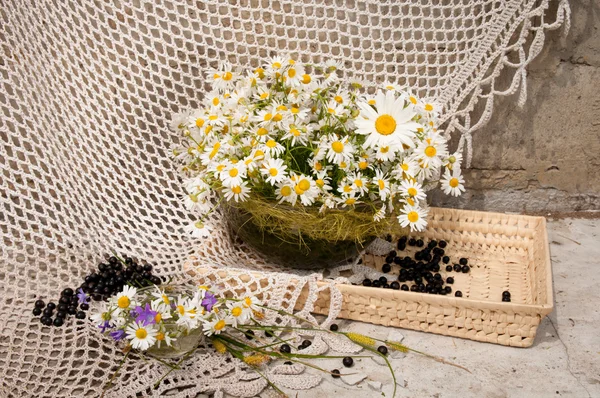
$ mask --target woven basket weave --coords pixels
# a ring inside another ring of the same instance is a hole
[[[464,298],[341,284],[337,285],[344,298],[340,318],[422,331],[486,342],[518,347],[528,347],[532,345],[541,320],[553,310],[551,265],[545,218],[472,211],[431,208],[428,230],[418,236],[428,240],[434,239],[447,241],[446,253],[455,262],[461,257],[467,257],[472,270],[466,274],[451,272],[455,280],[453,290],[462,290]],[[329,306],[329,295],[327,290],[322,292],[315,304],[314,313],[327,314]],[[384,262],[384,257],[365,255],[362,263],[380,270]],[[502,294],[506,290],[511,291],[511,303],[501,302]],[[296,307],[302,307],[309,292],[302,292]],[[393,265],[388,277],[399,274],[399,266]],[[412,253],[411,248],[406,251]]]

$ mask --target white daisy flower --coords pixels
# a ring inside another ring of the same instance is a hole
[[[135,322],[126,328],[126,337],[131,340],[131,344],[132,348],[144,351],[151,347],[156,341],[157,329],[152,325],[145,325],[142,323]]]
[[[201,313],[203,311],[198,309],[194,302],[189,299],[180,296],[177,301],[175,309],[175,313],[177,314],[177,319],[176,324],[184,327],[188,329],[193,329],[197,327],[199,320],[198,313]]]
[[[445,140],[440,136],[436,134],[431,134],[423,140],[417,147],[414,152],[420,161],[426,165],[424,166],[430,165],[434,168],[440,167],[442,163],[442,159],[447,156],[447,150]]]
[[[203,331],[206,336],[210,336],[216,334],[220,334],[225,328],[228,324],[229,319],[221,319],[215,316],[211,321],[205,321],[203,324]]]
[[[136,302],[134,298],[137,292],[137,288],[127,285],[126,284],[121,292],[111,298],[111,304],[116,306],[120,311],[128,310],[136,306]]]
[[[324,64],[324,69],[329,72],[333,71],[340,70],[343,68],[343,64],[341,60],[332,59],[328,59]]]
[[[288,128],[287,133],[281,138],[284,140],[291,140],[291,145],[294,146],[299,145],[306,146],[309,140],[309,136],[306,128],[300,128],[292,123]]]
[[[348,207],[352,207],[361,202],[353,195],[355,194],[351,194],[351,195],[337,199],[338,204],[343,208]]]
[[[417,202],[425,199],[426,195],[422,187],[422,185],[417,182],[409,180],[403,180],[400,186],[401,192],[404,196],[408,196]]]
[[[278,74],[281,75],[285,66],[286,66],[286,58],[288,57],[285,58],[281,56],[273,56],[269,61],[266,68],[265,73],[268,76],[274,77]]]
[[[279,200],[279,203],[286,202],[291,203],[289,204],[295,205],[297,199],[297,195],[294,190],[294,184],[291,180],[287,179],[279,183],[275,192],[277,200]]]
[[[329,176],[327,175],[327,171],[321,171],[316,173],[316,178],[315,183],[318,188],[322,191],[324,192],[328,192],[333,189],[330,185],[331,180]]]
[[[451,173],[447,168],[441,183],[442,188],[445,194],[455,196],[460,196],[465,190],[464,185],[464,179],[459,168],[454,168]]]
[[[287,175],[286,171],[287,167],[281,159],[271,158],[264,163],[261,169],[261,173],[268,177],[265,181],[273,185],[277,183],[281,182],[286,179]]]
[[[225,61],[220,63],[219,68],[211,70],[207,74],[207,78],[208,82],[212,84],[212,86],[219,90],[224,90],[233,87],[238,78],[238,74],[234,71],[233,67],[229,62]]]
[[[162,290],[156,285],[154,286],[155,290],[150,294],[155,298],[152,302],[153,303],[159,304],[163,304],[167,306],[170,306],[172,299],[166,292]]]
[[[399,180],[401,180],[405,177],[414,177],[419,169],[417,162],[413,159],[409,157],[404,157],[403,161],[400,164],[398,168],[394,170],[392,174]]]
[[[267,140],[262,146],[261,144],[260,149],[265,152],[264,153],[269,155],[271,157],[277,157],[281,155],[285,150],[285,148],[281,144],[276,141],[272,139]]]
[[[396,157],[396,153],[401,152],[401,147],[397,145],[393,144],[383,146],[379,146],[376,148],[375,159],[385,162],[393,161]]]
[[[157,332],[156,337],[156,344],[157,348],[161,348],[161,346],[164,342],[168,347],[172,346],[172,343],[177,339],[173,338],[164,328]]]
[[[207,238],[210,236],[212,229],[211,227],[200,220],[198,220],[187,225],[184,229],[185,232],[195,238]]]
[[[241,301],[244,307],[249,309],[253,311],[261,311],[261,307],[259,307],[263,304],[257,297],[253,296],[248,296],[250,297],[246,297]]]
[[[170,306],[164,303],[155,300],[151,302],[151,310],[157,312],[155,316],[154,320],[156,324],[159,324],[165,320],[173,318],[172,317],[170,310]]]
[[[250,188],[247,185],[247,181],[240,184],[227,187],[223,187],[224,197],[229,201],[234,198],[235,202],[244,201],[249,197],[248,193],[250,192]]]
[[[461,167],[462,162],[463,158],[462,153],[458,152],[455,152],[449,156],[448,157],[444,162],[443,165],[449,169],[449,170],[453,170],[456,168],[460,169]]]
[[[220,93],[216,91],[211,91],[213,92],[208,93],[204,101],[206,105],[210,108],[211,107],[213,108],[212,113],[218,113],[217,108],[221,106],[222,106],[223,97]]]
[[[339,117],[344,115],[347,113],[346,110],[343,105],[340,104],[333,99],[331,99],[327,104],[326,109],[327,113],[333,117],[335,116]]]
[[[256,88],[256,92],[254,95],[258,100],[262,100],[265,101],[270,99],[271,97],[271,93],[267,86],[259,86]]]
[[[232,301],[226,303],[229,310],[229,314],[227,317],[228,323],[237,328],[239,324],[245,324],[250,318],[252,314],[250,313],[252,312],[250,308],[244,306],[242,302],[230,302]]]
[[[331,209],[336,207],[337,201],[336,203],[336,198],[335,196],[331,194],[327,194],[323,199],[323,204],[320,208],[319,211],[320,213],[324,213],[327,209]]]
[[[350,95],[348,91],[343,89],[338,89],[338,91],[333,94],[332,99],[333,101],[342,106],[346,106],[350,105]]]
[[[293,64],[289,64],[282,74],[285,84],[291,86],[300,86],[303,80],[303,76],[305,73],[304,67],[300,63],[293,62]]]
[[[326,156],[327,160],[338,165],[343,162],[349,162],[352,158],[354,151],[353,145],[349,141],[349,136],[341,137],[331,135],[326,142],[326,151]]]
[[[228,187],[241,185],[243,180],[246,176],[246,167],[243,162],[239,162],[233,163],[234,162],[229,162],[224,170],[220,174],[220,178],[223,185]]]
[[[310,178],[310,177],[302,175],[294,175],[289,178],[294,184],[294,191],[301,202],[304,206],[308,206],[312,205],[319,194],[319,189],[316,185],[315,181]],[[294,201],[293,206],[295,203],[295,199]]]
[[[367,193],[369,189],[368,188],[368,180],[362,176],[359,172],[355,172],[357,173],[352,173],[346,176],[347,181],[351,184],[353,190],[360,193],[362,195]]]
[[[387,177],[381,170],[377,169],[376,174],[372,181],[377,186],[379,190],[378,192],[380,197],[382,201],[385,201],[387,197],[391,194],[390,186],[390,182]]]
[[[209,165],[212,161],[216,160],[218,154],[221,149],[222,145],[221,142],[217,141],[213,145],[205,147],[204,151],[201,156],[201,161],[203,165]]]
[[[118,317],[119,311],[112,308],[108,308],[107,302],[102,302],[100,307],[97,312],[94,312],[90,317],[93,323],[99,326],[104,325],[107,320],[110,324],[115,325],[122,323],[122,318]]]
[[[401,211],[402,214],[397,217],[399,222],[402,227],[410,226],[411,231],[420,231],[424,230],[427,224],[425,218],[427,217],[428,211],[419,207],[415,205],[411,205],[407,204]]]
[[[384,203],[383,206],[374,214],[373,218],[375,222],[378,222],[382,220],[386,217],[386,206]]]
[[[414,147],[415,131],[422,126],[412,120],[415,115],[412,105],[406,106],[403,97],[396,97],[392,91],[383,92],[378,90],[375,100],[375,109],[365,102],[358,102],[357,104],[361,111],[360,115],[355,121],[357,128],[356,133],[368,136],[363,146],[366,148],[373,148],[377,146],[384,146],[394,144],[400,146],[404,144],[409,147]]]

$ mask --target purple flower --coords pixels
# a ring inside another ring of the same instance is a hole
[[[130,317],[135,318],[138,316],[138,312],[137,309],[141,309],[142,308],[138,306],[136,309],[132,309],[130,312]]]
[[[213,306],[217,303],[217,299],[216,298],[212,293],[208,292],[205,295],[204,299],[202,300],[201,304],[206,310],[207,311],[212,311]]]
[[[123,339],[125,336],[125,331],[122,329],[118,329],[113,331],[112,330],[109,334],[115,341],[119,341]]]
[[[77,291],[77,296],[79,304],[88,303],[86,302],[90,299],[89,298],[85,292],[80,288]]]
[[[109,322],[111,321],[105,321],[101,324],[97,326],[101,329],[102,334],[103,332],[104,334],[106,330],[111,328],[114,326]]]
[[[155,318],[158,313],[157,311],[153,311],[149,303],[146,303],[145,308],[140,307],[139,305],[135,310],[137,314],[136,322],[140,322],[144,325],[154,324],[155,323]]]

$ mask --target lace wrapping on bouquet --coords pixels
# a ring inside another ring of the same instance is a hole
[[[201,71],[225,59],[239,66],[255,65],[275,53],[290,52],[304,61],[338,58],[352,74],[378,85],[384,80],[415,88],[421,97],[436,100],[443,110],[440,119],[447,134],[461,133],[461,144],[471,148],[471,132],[482,127],[491,115],[494,96],[520,92],[519,104],[525,100],[526,67],[540,51],[547,29],[568,28],[569,12],[567,0],[479,0],[456,2],[423,1],[415,2],[356,1],[352,2],[295,1],[243,2],[132,1],[128,2],[83,0],[67,2],[41,0],[36,2],[4,1],[0,17],[0,314],[0,396],[97,396],[123,356],[118,347],[89,323],[78,324],[70,320],[61,328],[44,328],[29,312],[37,297],[55,301],[62,288],[76,286],[111,251],[150,261],[159,275],[180,275],[183,263],[194,253],[211,267],[235,267],[264,272],[283,271],[283,267],[266,263],[244,245],[229,236],[218,212],[211,214],[211,240],[193,239],[183,229],[193,218],[181,202],[183,190],[176,166],[169,156],[169,148],[179,137],[168,128],[172,115],[184,108],[198,108],[206,81]],[[193,380],[180,371],[170,382],[200,391],[217,389],[228,365],[221,356],[184,363]],[[153,394],[152,384],[161,371],[158,364],[130,360],[118,381],[125,394]],[[499,77],[506,72],[511,83],[507,89],[499,88]],[[309,278],[308,272],[296,272],[295,278]],[[483,113],[473,112],[482,99]],[[262,380],[246,380],[260,387]]]

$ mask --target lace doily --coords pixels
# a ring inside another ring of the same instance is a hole
[[[124,354],[90,325],[76,326],[73,319],[61,328],[45,328],[29,313],[35,298],[56,299],[62,287],[75,286],[111,250],[155,263],[158,274],[181,275],[183,262],[194,254],[210,267],[236,267],[264,272],[281,271],[282,267],[266,263],[219,227],[208,242],[191,239],[182,229],[191,219],[180,197],[184,193],[174,164],[167,154],[176,137],[169,127],[171,115],[184,107],[197,108],[204,89],[203,69],[225,59],[237,65],[254,64],[269,55],[284,51],[296,54],[304,61],[338,57],[354,74],[376,85],[386,81],[412,86],[423,97],[435,99],[443,108],[442,120],[447,134],[461,133],[461,144],[470,150],[471,134],[490,118],[494,96],[519,92],[518,103],[525,101],[526,66],[541,50],[546,30],[568,25],[569,8],[566,0],[497,0],[396,2],[376,1],[196,1],[82,1],[60,2],[45,0],[34,2],[4,2],[0,14],[0,221],[0,326],[0,396],[98,396]],[[120,396],[159,395],[178,388],[178,396],[191,396],[197,391],[219,391],[235,395],[255,394],[264,387],[264,382],[244,370],[239,362],[206,352],[187,362],[183,371],[173,372],[156,391],[151,388],[161,364],[129,360],[115,382]],[[295,369],[271,368],[273,380],[291,388],[316,384],[294,375]],[[291,287],[285,274],[274,274],[268,287],[275,291]],[[303,284],[313,284],[316,277],[305,272],[293,276]],[[498,87],[498,77],[505,72],[512,77],[510,87]],[[360,264],[350,264],[356,275],[367,272]],[[340,276],[341,268],[331,273],[340,281],[354,281]],[[293,305],[293,299],[271,305]],[[340,304],[332,300],[332,315]],[[215,213],[212,222],[219,224],[219,213]],[[479,102],[483,112],[473,112]]]

